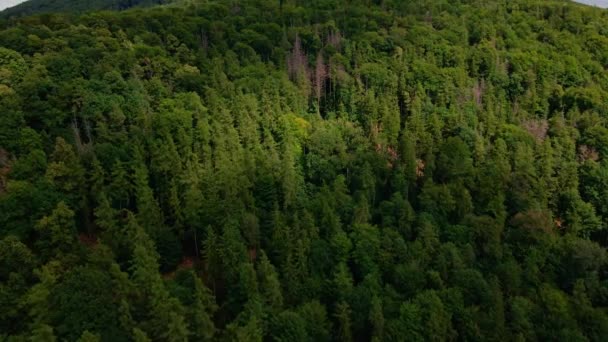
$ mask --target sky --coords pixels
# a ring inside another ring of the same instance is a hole
[[[0,10],[14,6],[20,3],[26,1],[24,0],[0,0]]]
[[[599,7],[608,8],[608,0],[575,0],[575,1],[586,4],[594,5]]]

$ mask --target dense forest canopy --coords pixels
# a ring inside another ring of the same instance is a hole
[[[81,12],[97,10],[123,10],[134,7],[141,6],[146,6],[168,4],[177,0],[28,0],[17,5],[0,12],[0,17],[9,17],[58,12]]]
[[[210,0],[131,10],[28,16],[0,21],[0,341],[17,341],[527,341],[604,341],[608,335],[608,42],[608,12],[563,1],[497,0],[410,0],[220,1]]]

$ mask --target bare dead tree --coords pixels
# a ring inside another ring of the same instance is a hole
[[[206,50],[207,52],[209,43],[208,40],[208,36],[204,29],[202,27],[200,30],[199,41],[199,43],[201,47],[205,52]]]
[[[324,61],[323,55],[320,51],[316,59],[316,63],[315,70],[312,81],[314,90],[318,105],[323,94],[325,82],[328,76],[328,70],[327,66]]]
[[[578,147],[578,155],[577,155],[579,162],[583,162],[587,160],[599,161],[599,154],[596,149],[591,146],[590,146],[583,144]]]
[[[342,37],[340,32],[338,31],[331,31],[328,35],[326,40],[326,44],[330,46],[332,46],[337,49],[340,49]]]
[[[485,80],[482,79],[481,81],[478,80],[473,88],[473,95],[475,102],[477,106],[481,106],[483,102],[483,94],[484,96],[486,86],[485,85]]]
[[[302,47],[300,37],[296,35],[292,52],[288,55],[287,60],[288,73],[291,80],[296,80],[299,75],[308,75],[307,57]]]
[[[547,119],[530,119],[523,122],[523,127],[538,141],[542,142],[546,138],[549,126]]]

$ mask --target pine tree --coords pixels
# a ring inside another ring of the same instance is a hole
[[[92,333],[87,330],[88,331],[84,331],[81,336],[78,340],[78,342],[100,342],[101,340],[100,336]]]
[[[401,137],[399,152],[399,155],[404,168],[405,178],[408,186],[411,190],[415,184],[417,178],[418,170],[418,165],[416,156],[415,143],[414,136],[410,133],[403,131]],[[398,189],[404,191],[408,189]]]
[[[34,342],[55,342],[57,339],[54,334],[53,329],[51,326],[44,324],[43,325],[37,326],[32,332],[30,338],[29,336],[29,341]]]
[[[109,187],[109,197],[113,203],[118,203],[118,207],[121,208],[129,206],[130,201],[130,197],[131,185],[128,178],[126,169],[125,164],[117,160],[112,168],[111,175],[111,181]]]
[[[183,203],[181,202],[180,195],[181,189],[176,178],[172,178],[169,188],[168,201],[169,212],[168,219],[169,222],[173,222],[173,227],[175,231],[182,232],[183,230],[184,217],[183,208]]]
[[[424,333],[423,328],[421,324],[422,319],[419,307],[415,303],[407,302],[402,304],[400,308],[399,321],[399,336],[405,340],[410,341],[414,341],[419,342],[424,341],[423,334]]]
[[[430,290],[431,291],[426,291],[416,296],[415,301],[416,305],[420,308],[420,313],[422,317],[422,325],[420,326],[423,330],[423,335],[425,336],[425,340],[434,341],[444,341],[448,339],[452,336],[451,315],[445,308],[440,298],[436,295],[434,291]]]
[[[165,286],[159,273],[158,255],[155,250],[154,243],[146,233],[136,222],[135,218],[131,214],[127,220],[134,229],[133,244],[133,255],[131,268],[133,281],[138,288],[139,299],[141,307],[139,315],[143,315],[145,319],[142,325],[142,330],[148,333],[152,338],[170,341],[186,341],[188,337],[188,327],[183,315],[184,309],[177,299],[171,297]]]
[[[262,307],[258,297],[254,296],[244,304],[246,305],[233,322],[229,324],[226,328],[228,335],[232,340],[241,341],[262,341],[264,334],[264,327]]]
[[[387,152],[389,152],[389,158],[394,158],[390,153],[397,145],[399,133],[401,130],[401,121],[399,109],[397,105],[397,99],[392,97],[387,96],[383,98],[380,109],[380,122],[382,127],[383,143],[387,144]]]
[[[510,194],[509,202],[515,211],[523,211],[529,208],[535,208],[540,204],[537,197],[538,193],[538,179],[534,162],[534,157],[530,147],[521,143],[516,146],[514,157],[514,164],[510,187]]]
[[[277,312],[283,307],[283,298],[281,290],[281,283],[274,267],[264,252],[265,251],[261,251],[258,263],[257,270],[262,299],[272,311]]]
[[[383,312],[382,303],[381,299],[377,295],[372,298],[371,306],[369,314],[369,320],[371,324],[372,330],[372,341],[383,341],[383,337],[385,321]]]
[[[336,337],[338,341],[344,342],[348,342],[353,341],[352,331],[351,314],[351,310],[348,304],[344,302],[339,302],[336,306],[334,316],[337,321],[338,325],[336,332]]]
[[[145,165],[138,165],[134,171],[134,178],[135,194],[137,209],[137,215],[138,221],[145,230],[148,235],[154,239],[157,239],[160,235],[163,228],[163,220],[161,210],[148,183],[148,173]]]
[[[112,238],[119,239],[119,237],[114,235],[118,233],[118,222],[117,217],[118,211],[112,208],[105,193],[103,192],[98,194],[99,198],[99,203],[98,207],[94,210],[95,220],[96,225],[101,229],[102,235],[106,235],[110,238],[106,240],[111,243],[117,243],[120,241],[113,241]]]
[[[140,329],[136,327],[134,328],[133,329],[133,340],[136,342],[149,342],[151,341],[147,334]]]
[[[103,193],[105,186],[105,177],[106,179],[105,171],[97,158],[94,158],[91,167],[92,169],[89,175],[88,180],[90,192],[93,196],[97,196],[99,194]]]
[[[231,221],[224,226],[220,242],[221,247],[220,252],[222,271],[223,276],[228,280],[232,282],[237,280],[241,264],[247,261],[247,253],[245,244],[238,228],[238,223]],[[215,248],[212,245],[211,248]]]
[[[217,308],[214,298],[210,291],[196,274],[192,273],[194,280],[194,300],[192,305],[189,309],[190,313],[192,330],[192,337],[199,341],[211,341],[216,331],[216,330],[213,320],[213,316]]]
[[[334,278],[332,282],[333,290],[335,294],[335,298],[337,298],[344,301],[350,299],[353,289],[353,282],[352,275],[346,264],[342,262],[336,266],[336,269],[334,274]]]
[[[260,301],[260,296],[258,282],[255,270],[253,264],[250,262],[244,262],[239,265],[238,272],[238,282],[235,287],[235,294],[232,294],[233,300],[240,298],[240,302],[247,303],[255,301]]]

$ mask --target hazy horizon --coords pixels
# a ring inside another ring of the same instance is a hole
[[[596,6],[604,8],[608,8],[608,0],[573,0],[575,1],[584,4]]]
[[[583,4],[592,5],[604,8],[608,8],[608,0],[575,0],[573,1],[581,3]],[[0,0],[0,11],[17,5],[23,2],[28,1],[26,0]]]
[[[0,0],[0,11],[14,6],[21,3],[27,1],[25,0]]]

